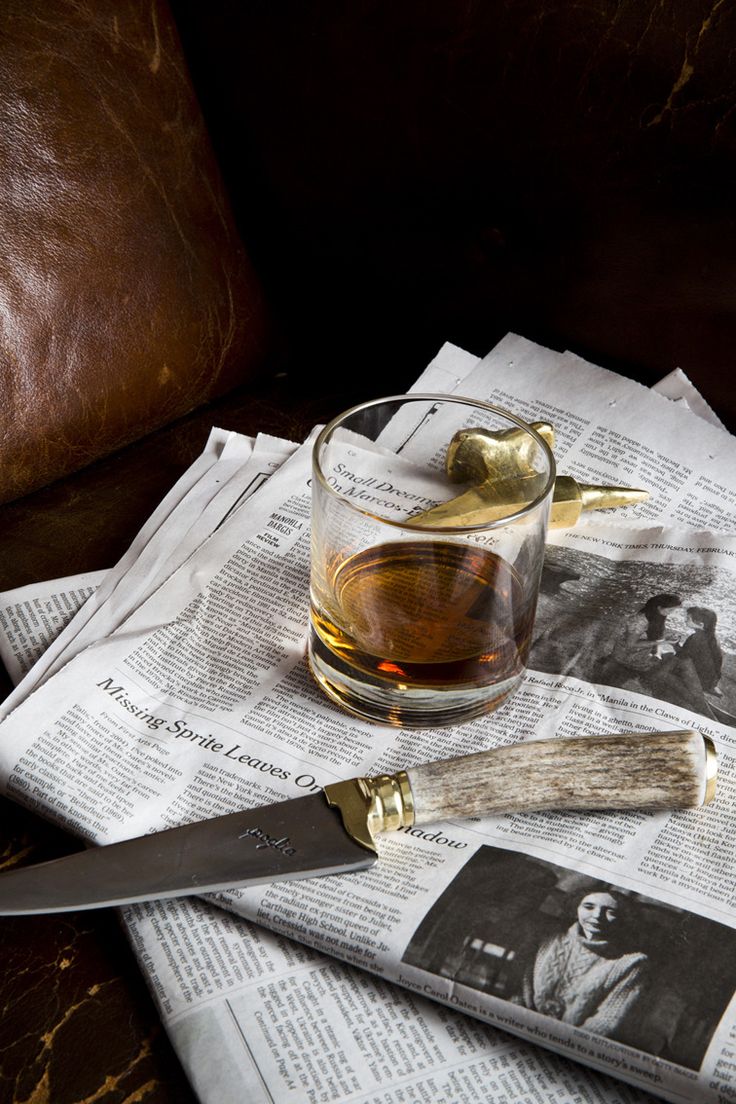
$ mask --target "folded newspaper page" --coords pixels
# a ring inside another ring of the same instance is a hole
[[[682,533],[626,534],[585,527],[595,552],[555,542],[549,610],[541,607],[535,651],[540,658],[521,691],[496,715],[457,729],[417,734],[372,728],[338,714],[313,688],[303,666],[308,464],[302,449],[126,620],[125,630],[91,645],[19,706],[2,727],[2,769],[10,794],[99,842],[301,792],[348,774],[400,766],[531,735],[699,724],[727,748],[731,710],[728,671],[697,695],[687,643],[701,624],[686,611],[720,604],[720,623],[728,624],[729,538],[683,538]],[[682,946],[692,947],[695,931],[715,941],[730,935],[728,903],[713,892],[729,880],[709,856],[705,812],[670,816],[504,818],[411,831],[382,845],[381,865],[369,874],[304,883],[227,895],[222,902],[248,917],[416,990],[673,1099],[715,1099],[728,1089],[728,981],[718,996],[693,966],[705,998],[684,1002]],[[479,1026],[457,1028],[448,1011],[430,1008],[447,1030],[422,1036],[423,1011],[406,1013],[363,975],[314,956],[270,966],[264,934],[199,902],[173,902],[128,909],[128,920],[169,1028],[202,1097],[223,1100],[232,1055],[232,1099],[242,1099],[246,1067],[264,1099],[481,1099],[520,1086],[530,1099],[561,1099],[559,1077],[568,1079],[569,1099],[644,1099],[547,1056]],[[617,903],[636,907],[652,929],[647,944],[604,959],[627,972],[622,1011],[598,1010],[582,1019],[562,1011],[564,978],[550,995],[551,959],[572,959],[577,948],[553,941],[575,927],[575,898],[615,892]],[[649,599],[666,593],[673,598],[654,673],[617,674],[616,640],[574,636],[585,608],[624,634]],[[214,629],[224,627],[235,654],[223,658]],[[241,924],[230,942],[211,926]],[[334,1079],[352,1064],[358,1082]],[[247,599],[249,625],[233,618]],[[593,681],[581,658],[600,661]],[[489,885],[489,900],[478,901],[477,885]],[[361,1049],[356,1025],[366,1023]],[[665,956],[665,931],[674,942]]]
[[[370,1046],[352,1054],[352,1084],[394,1086],[395,1099],[419,1099],[428,1093],[448,1099],[486,1099],[486,1092],[530,1091],[552,1101],[563,1088],[583,1101],[645,1099],[598,1075],[589,1073],[465,1018],[461,1013],[439,1009],[427,1000],[407,993],[252,926],[201,902],[174,901],[158,905],[151,925],[128,924],[144,970],[155,977],[164,1017],[171,998],[165,996],[161,984],[175,955],[178,959],[174,988],[195,968],[200,975],[187,983],[187,1011],[205,1004],[213,1012],[213,995],[222,989],[231,998],[241,989],[246,993],[265,976],[273,981],[287,975],[302,1005],[307,995],[311,1018],[315,1017],[314,973],[326,978],[329,998],[322,1002],[321,1016],[330,1028],[343,1017],[344,1046],[348,1046],[367,1011],[371,1018]],[[174,1036],[183,1060],[203,1099],[240,1099],[247,1086],[261,1100],[261,1082],[271,1066],[270,1090],[278,1100],[277,1066],[261,1057],[257,1075],[252,1062],[232,1050],[201,1053],[198,1040],[210,1038],[199,1018],[187,1021],[187,1031]],[[425,1040],[414,1062],[398,1073],[385,1062],[385,1048],[406,1047],[406,1021],[412,1021],[412,1032]],[[301,1098],[307,1099],[325,1088],[321,1070],[314,1061],[318,1052],[302,1041],[304,1060],[318,1080]],[[363,1093],[350,1092],[342,1080],[337,1098],[366,1099]],[[355,1020],[345,1011],[354,1005],[356,991],[360,994]],[[474,1085],[472,1097],[459,1087],[470,1082]],[[214,1053],[217,1068],[211,1077],[211,1059]],[[225,1053],[232,1056],[232,1064],[223,1063]]]
[[[285,445],[266,435],[260,435],[256,443],[240,434],[214,429],[204,452],[180,479],[159,508],[137,536],[131,547],[95,590],[76,617],[68,623],[17,688],[0,706],[0,718],[6,715],[34,688],[90,643],[122,624],[127,614],[149,596],[157,585],[183,563],[201,544],[204,538],[257,489],[283,459]]]
[[[518,1099],[558,1100],[560,1094],[582,1101],[641,1102],[648,1097],[466,1017],[279,936],[202,901],[177,900],[153,905],[142,923],[129,916],[126,925],[143,970],[151,982],[165,1022],[172,1029],[179,1054],[203,1100],[238,1100],[279,1099],[284,1085],[277,1056],[250,1051],[242,1033],[245,1019],[236,1020],[231,1009],[248,1006],[265,978],[276,996],[288,978],[291,1000],[308,1009],[309,1022],[323,1022],[327,1032],[334,1032],[336,1022],[351,1065],[349,1086],[343,1078],[337,1085],[338,1099],[373,1099],[380,1086],[381,1100],[392,1099],[486,1099],[489,1091]],[[25,588],[3,595],[3,614],[21,626],[9,658],[27,669],[41,654],[44,644],[32,633],[22,634],[22,625],[34,622],[39,607],[65,610],[82,602],[88,579],[60,580],[35,589]],[[320,1099],[330,1079],[323,1076],[324,1033],[302,1035],[291,1017],[287,1025],[304,1065],[287,1098]],[[241,1033],[243,1047],[203,1047],[211,1033],[206,1024],[224,1014],[227,1030]],[[406,1058],[404,1068],[386,1065],[385,1053],[397,1050]],[[283,459],[293,451],[294,445],[283,441]],[[359,1051],[354,1048],[355,1031],[363,1038]],[[370,1016],[370,1036],[364,1032],[366,1016]],[[185,1006],[178,998],[184,982]],[[316,998],[315,978],[322,998]],[[411,1035],[407,1060],[407,1030]]]
[[[616,512],[615,523],[657,522],[703,530],[736,531],[736,491],[734,487],[736,440],[722,429],[665,396],[597,366],[590,365],[573,354],[548,351],[523,338],[510,334],[469,372],[463,372],[467,362],[451,345],[447,351],[456,375],[461,375],[461,394],[505,407],[528,421],[545,420],[555,425],[555,454],[560,471],[586,482],[644,487],[652,493],[649,501]],[[444,447],[435,409],[429,404],[422,424],[413,425],[398,417],[384,439],[387,446],[399,448],[404,440],[415,448],[422,434],[428,450],[434,441],[437,466],[444,464]]]

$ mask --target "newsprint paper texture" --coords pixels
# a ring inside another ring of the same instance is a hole
[[[571,1101],[722,1100],[733,1099],[736,865],[728,843],[732,826],[736,539],[728,535],[728,510],[736,500],[736,449],[730,437],[683,406],[591,366],[509,336],[481,365],[448,346],[430,369],[440,385],[502,402],[530,418],[547,417],[560,427],[562,468],[580,477],[656,486],[659,513],[633,514],[643,530],[605,516],[551,536],[529,675],[513,699],[492,716],[452,729],[415,733],[370,726],[341,714],[312,686],[302,659],[308,570],[309,448],[265,440],[231,443],[262,476],[219,500],[217,469],[229,435],[218,434],[211,456],[175,495],[164,517],[139,538],[139,552],[111,571],[83,636],[70,620],[54,672],[25,676],[0,731],[0,768],[6,794],[98,843],[307,792],[338,778],[404,766],[531,737],[697,726],[719,746],[721,784],[715,806],[676,814],[544,814],[490,818],[409,830],[382,842],[379,866],[365,873],[219,894],[217,904],[193,899],[132,906],[122,914],[166,1025],[197,1092],[203,1101]],[[619,935],[603,948],[584,911],[602,897],[615,904]],[[655,647],[633,648],[646,632],[639,611],[670,595]],[[191,493],[210,511],[200,539],[176,554],[178,541],[192,531]],[[25,629],[18,610],[34,598],[14,595],[3,604],[18,655]],[[438,446],[430,409],[401,455]],[[67,587],[36,588],[39,604],[64,607]],[[704,619],[709,623],[713,669],[704,674]],[[722,536],[697,531],[703,512]],[[689,446],[686,468],[679,454],[685,433]]]

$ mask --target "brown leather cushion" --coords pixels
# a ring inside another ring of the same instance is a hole
[[[72,5],[58,0],[8,0],[0,11],[0,313],[0,358],[4,379],[0,421],[0,502],[18,496],[149,432],[252,375],[265,340],[264,310],[258,286],[233,226],[169,10],[162,2],[95,0]]]

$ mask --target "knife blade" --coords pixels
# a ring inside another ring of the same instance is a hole
[[[669,809],[697,807],[714,798],[717,768],[716,753],[712,741],[693,729],[678,732],[593,736],[530,741],[368,778],[356,778],[326,786],[323,792],[188,824],[0,874],[0,915],[62,912],[133,903],[153,899],[214,892],[268,882],[361,870],[371,866],[377,859],[376,838],[380,833],[458,817],[475,817],[514,811],[609,809]]]

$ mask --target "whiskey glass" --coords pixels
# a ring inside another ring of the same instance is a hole
[[[457,724],[499,707],[522,679],[531,639],[556,467],[548,441],[516,415],[492,404],[453,395],[408,394],[365,402],[339,415],[318,434],[313,451],[309,663],[315,679],[329,697],[355,715],[378,723],[420,729]]]

